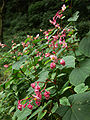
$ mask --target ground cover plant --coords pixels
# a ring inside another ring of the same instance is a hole
[[[80,41],[77,37],[77,30],[74,25],[75,21],[79,18],[79,11],[76,11],[68,20],[68,25],[62,24],[65,19],[64,13],[69,7],[64,4],[62,7],[49,22],[52,24],[53,28],[46,31],[40,30],[42,37],[38,33],[36,36],[32,35],[27,35],[27,39],[17,44],[12,40],[12,44],[11,49],[9,46],[0,43],[0,47],[1,46],[3,50],[5,47],[9,47],[9,51],[5,53],[0,55],[1,71],[5,70],[5,74],[7,75],[7,79],[0,85],[1,92],[0,93],[0,119],[5,120],[9,119],[16,120],[90,120],[90,114],[89,116],[90,110],[90,82],[89,84],[90,76],[90,47],[89,49],[90,43],[90,32],[88,32],[84,38]]]

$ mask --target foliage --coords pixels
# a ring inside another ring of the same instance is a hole
[[[67,11],[68,6],[63,5],[61,10],[59,10],[51,20],[49,20],[54,27],[46,31],[42,31],[43,37],[38,34],[35,36],[28,35],[25,41],[17,44],[12,40],[12,44],[11,48],[7,52],[0,56],[0,61],[2,70],[4,65],[5,72],[10,74],[5,81],[5,82],[0,85],[1,92],[0,93],[0,118],[5,120],[9,119],[16,120],[45,120],[43,119],[50,120],[54,119],[63,120],[89,120],[90,118],[88,109],[90,109],[90,91],[89,84],[86,85],[86,81],[90,76],[90,52],[90,48],[87,44],[85,40],[87,40],[90,36],[89,32],[86,37],[81,41],[77,38],[77,28],[73,25],[78,17],[78,11],[74,14],[72,18],[66,20],[64,15],[64,11],[68,12]],[[1,48],[8,47],[8,46],[4,44],[0,44]],[[84,50],[82,45],[85,41],[86,49]],[[67,25],[63,24],[66,21]],[[87,43],[90,44],[90,42]],[[42,1],[41,2],[43,5]],[[79,42],[80,41],[80,45]]]
[[[4,43],[7,44],[11,44],[11,41],[14,39],[21,42],[23,38],[22,39],[21,32],[25,38],[26,34],[36,34],[40,33],[39,30],[42,29],[44,30],[53,27],[53,26],[49,24],[49,19],[51,19],[57,11],[58,10],[59,10],[63,3],[67,4],[68,6],[68,3],[70,7],[71,8],[66,11],[65,10],[65,14],[66,18],[68,18],[74,13],[77,11],[79,11],[79,16],[80,16],[75,25],[78,30],[78,35],[80,38],[84,37],[86,33],[90,30],[90,20],[89,22],[90,16],[90,12],[89,7],[90,9],[90,4],[89,0],[67,0],[67,2],[64,1],[66,0],[52,0],[52,3],[51,0],[31,0],[11,0],[8,1],[4,0],[6,1],[5,6],[3,13],[3,33]],[[63,22],[66,24],[66,23],[64,20]],[[18,35],[19,37],[19,38],[17,37]],[[82,9],[83,7],[83,11]],[[16,39],[15,37],[16,35]]]

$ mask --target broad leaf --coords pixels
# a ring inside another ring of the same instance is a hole
[[[80,43],[79,47],[81,52],[86,56],[90,57],[90,32],[89,32],[86,37],[83,38]]]
[[[87,60],[82,61],[79,66],[80,67],[75,68],[71,73],[69,77],[70,83],[75,86],[84,82],[86,78],[90,75],[90,59],[85,59]]]
[[[69,100],[65,97],[64,97],[60,99],[60,103],[61,105],[70,106]]]
[[[85,93],[72,95],[68,98],[71,104],[71,107],[63,106],[59,107],[56,111],[56,113],[63,117],[62,120],[90,120],[90,110],[89,112],[90,108],[90,92],[87,92]]]
[[[65,67],[70,68],[70,67],[75,68],[75,57],[73,56],[68,56],[61,58],[65,60]]]
[[[86,84],[82,83],[78,85],[74,88],[74,91],[77,93],[81,93],[85,92],[88,88],[89,87],[84,85]]]

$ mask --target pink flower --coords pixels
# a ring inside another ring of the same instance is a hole
[[[65,64],[65,62],[62,58],[60,61],[60,64],[64,66]]]
[[[24,55],[20,52],[18,52],[18,56],[20,55]]]
[[[8,68],[8,65],[6,64],[3,66],[6,68]]]
[[[21,112],[22,110],[22,105],[20,104],[19,103],[18,108]]]
[[[14,43],[14,40],[12,40],[12,43]]]
[[[31,36],[27,35],[27,39],[28,38]]]
[[[41,98],[40,97],[42,96],[37,97],[39,96],[35,95],[32,94],[32,95],[34,98],[34,100],[40,100]],[[39,94],[39,93],[38,92],[38,94]]]
[[[39,85],[39,82],[37,82],[37,85],[36,87],[39,91],[41,89]]]
[[[34,90],[35,87],[35,83],[32,83],[31,86]]]
[[[54,40],[53,42],[57,40],[58,39],[58,35],[54,35],[56,36],[52,36]]]
[[[62,41],[60,39],[59,42],[60,46],[62,43]]]
[[[44,95],[46,99],[47,100],[48,100],[50,96],[50,92],[49,91],[45,91]]]
[[[39,94],[39,88],[38,90],[36,86],[35,89],[35,93],[38,94]]]
[[[54,25],[56,24],[56,20],[52,21],[53,20],[49,20],[50,23]]]
[[[2,43],[0,41],[0,46],[2,46]]]
[[[51,70],[52,69],[56,67],[56,65],[53,61],[50,65]]]
[[[46,38],[44,39],[48,39],[48,35],[44,37]]]
[[[18,104],[21,104],[20,102],[22,101],[20,100],[18,100]]]
[[[55,26],[55,27],[60,29],[60,25],[57,23]]]
[[[40,61],[44,58],[42,57],[40,57],[40,59],[37,60]]]
[[[63,44],[62,48],[67,48],[67,44],[64,40],[62,43],[62,46]]]
[[[51,53],[56,54],[56,52],[54,51]]]
[[[28,47],[28,46],[30,43],[31,42],[26,42],[28,43],[24,46]]]
[[[45,57],[49,57],[50,55],[50,53],[45,53]]]
[[[25,46],[25,43],[23,42],[21,42],[21,43],[24,49]]]
[[[39,35],[38,33],[36,36],[36,40],[39,36]]]
[[[71,29],[66,30],[69,32],[70,30]]]
[[[27,107],[32,110],[33,106],[29,103],[29,105]]]
[[[58,43],[56,43],[55,46],[55,48],[58,48]]]
[[[62,7],[62,11],[64,11],[66,8],[65,3]]]
[[[40,91],[38,95],[37,95],[40,99],[41,100],[42,99],[42,95]]]
[[[35,91],[36,95],[39,94],[39,90],[41,89],[38,83],[36,87],[35,86]]]
[[[57,56],[51,55],[50,56],[51,60],[53,61],[57,59]]]
[[[3,45],[0,41],[0,45],[3,49],[6,45],[4,43]]]
[[[38,105],[36,106],[40,106],[41,102],[40,104],[40,101],[36,100],[36,102],[34,102]]]
[[[43,34],[48,35],[49,34],[46,30]]]

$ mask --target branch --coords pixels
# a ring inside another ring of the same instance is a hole
[[[3,0],[3,5],[2,3],[1,12],[3,10],[5,3],[5,1]]]

